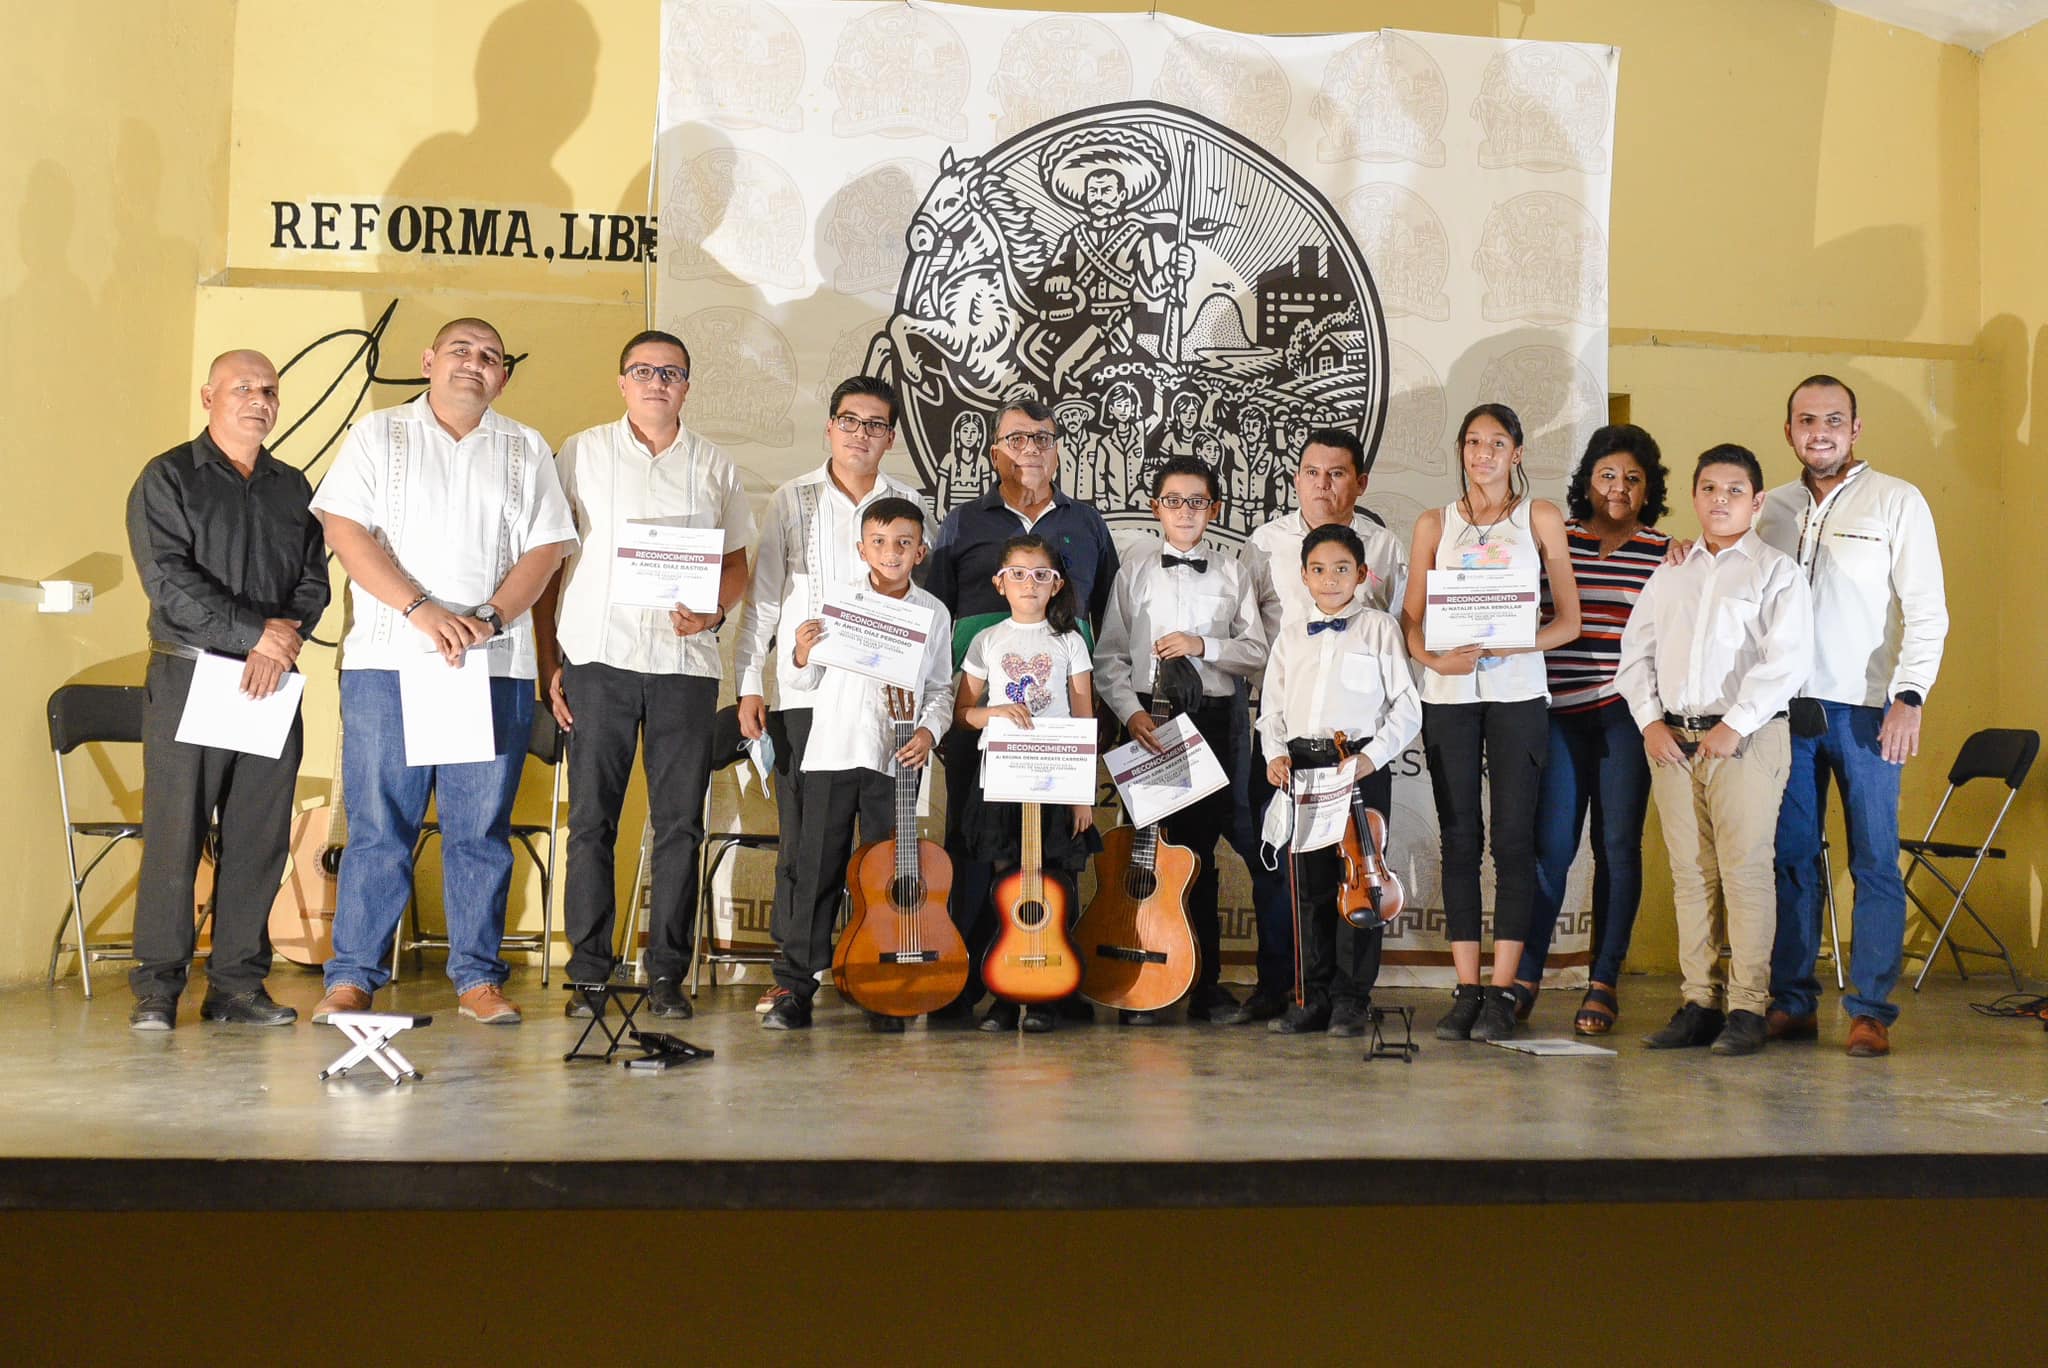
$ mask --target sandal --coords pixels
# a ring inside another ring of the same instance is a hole
[[[1533,984],[1520,980],[1515,980],[1510,987],[1515,1003],[1515,1019],[1519,1022],[1526,1022],[1530,1017],[1540,992],[1540,984]]]
[[[1612,985],[1591,983],[1574,1018],[1574,1032],[1583,1036],[1598,1036],[1609,1034],[1618,1018],[1619,1004]]]

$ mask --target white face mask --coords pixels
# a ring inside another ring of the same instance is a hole
[[[1268,870],[1276,870],[1279,866],[1279,860],[1292,836],[1293,826],[1293,803],[1289,793],[1283,790],[1275,792],[1264,814],[1260,835],[1262,847],[1261,854]]]

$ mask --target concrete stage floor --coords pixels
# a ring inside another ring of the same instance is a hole
[[[1615,1059],[1537,1058],[1427,1038],[1445,994],[1389,990],[1380,1001],[1415,1005],[1422,1052],[1413,1063],[1362,1060],[1362,1042],[1272,1037],[1263,1027],[1068,1025],[1044,1038],[923,1027],[879,1037],[829,991],[809,1033],[764,1033],[751,1009],[759,983],[705,989],[695,1021],[660,1026],[716,1050],[716,1057],[653,1075],[561,1059],[582,1027],[560,1017],[563,992],[522,969],[509,986],[529,1015],[520,1028],[486,1028],[458,1017],[448,981],[431,964],[379,998],[380,1009],[435,1013],[435,1024],[400,1039],[425,1079],[395,1089],[367,1064],[342,1080],[316,1079],[346,1044],[327,1026],[264,1030],[199,1022],[196,981],[170,1035],[130,1032],[126,986],[112,973],[89,1004],[76,981],[0,993],[0,1210],[867,1209],[1193,1207],[2048,1196],[2048,1038],[2036,1023],[1979,1018],[1967,1004],[1997,997],[2002,979],[1938,977],[1906,1006],[1890,1060],[1850,1060],[1841,1051],[1847,1023],[1830,997],[1819,1044],[1776,1045],[1750,1060],[1645,1051],[1637,1041],[1676,1005],[1674,980],[1629,976]],[[1546,992],[1528,1034],[1568,1037],[1577,992]],[[308,1013],[320,992],[316,974],[281,968],[271,990]]]

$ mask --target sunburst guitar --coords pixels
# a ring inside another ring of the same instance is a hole
[[[1044,876],[1040,804],[1026,803],[1022,805],[1021,868],[995,883],[993,898],[999,929],[983,964],[983,980],[995,995],[1010,1002],[1032,1004],[1056,1001],[1072,995],[1081,984],[1082,964],[1066,931],[1071,905],[1064,883]]]
[[[851,857],[846,874],[852,908],[834,954],[833,975],[838,992],[868,1011],[891,1017],[911,1017],[935,1011],[953,1002],[964,989],[969,971],[968,952],[947,911],[953,866],[940,845],[917,837],[916,801],[921,772],[898,765],[896,775],[895,829],[891,838],[864,844]],[[909,692],[892,686],[886,691],[896,748],[901,749],[915,733],[915,700]]]

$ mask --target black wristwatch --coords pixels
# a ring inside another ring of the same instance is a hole
[[[492,628],[493,636],[502,635],[506,628],[498,610],[487,602],[475,609],[472,615]]]
[[[1918,708],[1924,707],[1923,696],[1920,691],[1912,689],[1902,689],[1895,692],[1893,696],[1893,701]]]

